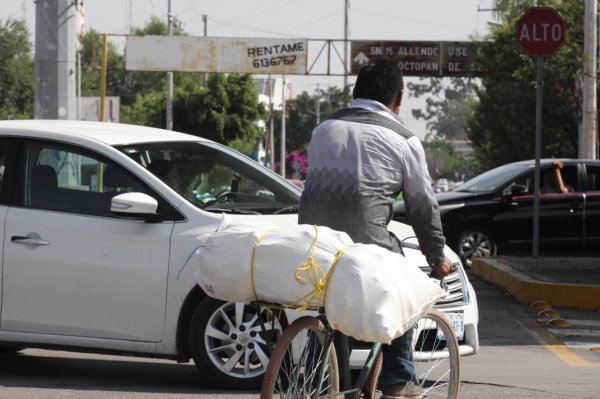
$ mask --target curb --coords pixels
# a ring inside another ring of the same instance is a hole
[[[591,285],[541,282],[522,272],[512,267],[509,262],[491,258],[477,258],[473,260],[471,271],[479,277],[506,290],[516,298],[520,303],[530,304],[536,301],[546,301],[554,306],[561,307],[600,310],[600,286]]]

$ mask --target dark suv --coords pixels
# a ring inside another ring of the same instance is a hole
[[[531,160],[507,164],[488,171],[458,186],[453,191],[436,194],[440,209],[444,232],[449,246],[458,253],[466,267],[470,267],[473,256],[492,256],[496,254],[507,254],[519,249],[531,249],[533,236],[534,178],[535,162]],[[564,250],[581,251],[600,248],[600,160],[561,159],[563,166],[561,172],[566,192],[541,190],[540,199],[539,236],[540,250],[560,251]],[[553,159],[542,159],[540,165],[540,185],[553,176]],[[405,211],[404,203],[398,203],[394,209],[394,220],[410,224]]]

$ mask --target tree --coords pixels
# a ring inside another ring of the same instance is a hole
[[[344,107],[344,104],[350,102],[351,96],[349,87],[343,90],[335,86],[329,86],[327,90],[317,89],[314,95],[311,95],[305,91],[292,100],[287,103],[286,116],[286,146],[287,152],[296,151],[305,154],[310,140],[312,131],[319,121],[323,120],[332,113]],[[276,116],[274,131],[279,132],[281,129],[281,113]],[[276,133],[275,138],[276,153],[280,147],[280,137]],[[277,159],[281,158],[277,155]]]
[[[423,142],[423,146],[425,150],[427,163],[430,176],[434,179],[445,177],[454,180],[462,180],[463,176],[471,176],[473,166],[471,161],[460,156],[456,151],[452,143],[447,140],[435,137],[431,137]]]
[[[415,99],[427,94],[425,110],[417,109],[412,110],[413,117],[427,121],[426,126],[429,134],[449,140],[467,139],[467,124],[473,113],[473,109],[477,102],[475,95],[476,86],[472,79],[454,78],[449,79],[450,85],[445,85],[446,80],[439,78],[420,79],[422,83],[416,83],[408,82],[407,87]]]
[[[34,64],[31,54],[31,45],[29,41],[29,33],[24,22],[8,18],[4,23],[0,19],[0,119],[6,119],[11,118],[20,119],[33,117],[34,85]]]
[[[81,78],[82,96],[98,96],[100,87],[100,67],[102,60],[102,36],[96,31],[91,29],[86,32],[81,41],[81,66],[82,74]],[[107,96],[121,96],[127,89],[127,74],[124,70],[124,58],[119,51],[116,45],[109,41],[107,51]]]
[[[207,86],[203,86],[198,75],[189,74],[182,76],[180,85],[175,87],[173,99],[173,110],[174,130],[184,132],[217,141],[226,144],[239,139],[248,142],[252,142],[264,135],[264,131],[258,126],[257,121],[266,118],[266,111],[263,105],[258,102],[258,94],[255,81],[251,75],[233,74],[215,74],[208,75]],[[128,122],[136,124],[158,127],[163,127],[166,123],[165,107],[166,99],[164,91],[151,90],[144,94],[138,96],[128,113]]]
[[[484,170],[509,162],[534,158],[534,145],[536,94],[536,60],[525,53],[515,43],[515,21],[535,2],[502,0],[494,2],[503,24],[494,28],[489,39],[482,48],[480,60],[487,73],[482,79],[482,86],[477,90],[479,102],[469,123],[468,135],[472,142],[477,158]],[[566,43],[551,57],[545,58],[543,96],[542,157],[576,157],[577,151],[579,112],[581,101],[581,95],[577,85],[583,54],[583,5],[581,1],[537,1],[538,6],[553,6],[564,19],[569,29]]]

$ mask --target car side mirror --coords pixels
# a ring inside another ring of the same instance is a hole
[[[156,212],[158,207],[158,201],[152,197],[144,193],[136,192],[131,192],[114,196],[111,200],[111,205],[110,209],[112,213],[119,216],[149,219],[152,217],[156,216]]]
[[[529,189],[528,186],[519,184],[517,184],[512,186],[511,187],[511,195],[515,196],[524,195],[529,193]]]

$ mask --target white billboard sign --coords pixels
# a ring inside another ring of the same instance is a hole
[[[307,71],[307,39],[236,38],[224,37],[150,36],[126,36],[125,66],[127,70],[152,71],[209,72],[266,74],[296,74],[305,75]]]

